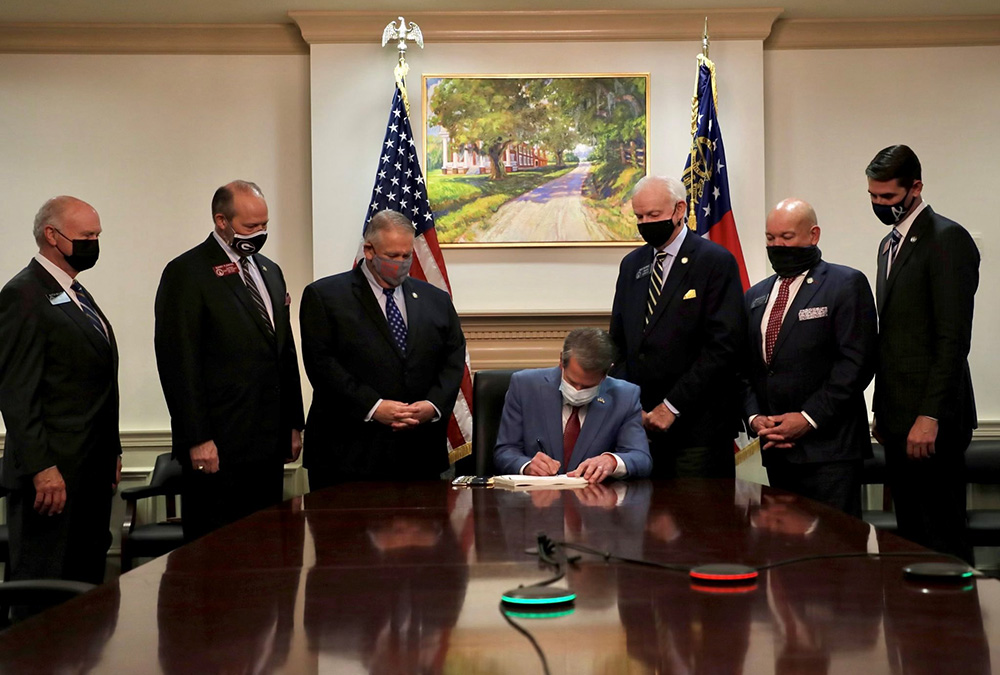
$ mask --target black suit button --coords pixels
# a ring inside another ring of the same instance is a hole
[[[768,370],[767,374],[769,375],[767,376],[774,376],[774,374],[775,374],[773,370]]]

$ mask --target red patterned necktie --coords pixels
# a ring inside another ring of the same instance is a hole
[[[776,300],[773,306],[769,317],[765,335],[765,359],[766,363],[770,364],[773,354],[774,347],[779,333],[783,317],[789,296],[789,287],[796,277],[783,277],[781,281]]]
[[[580,433],[581,425],[579,418],[579,406],[571,406],[571,413],[565,425],[563,442],[564,446],[562,471],[564,473],[570,470],[570,462],[572,457],[572,453]]]

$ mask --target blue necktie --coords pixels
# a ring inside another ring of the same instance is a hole
[[[386,315],[389,327],[394,340],[401,351],[405,354],[406,348],[407,329],[400,311],[393,298],[394,288],[384,288],[383,291],[386,301]]]
[[[109,342],[109,338],[105,327],[96,310],[92,300],[89,295],[78,281],[73,280],[70,287],[75,293],[83,311],[91,323],[99,332],[104,339]]]
[[[894,228],[890,234],[890,240],[888,253],[886,277],[888,277],[902,237],[898,230]]]

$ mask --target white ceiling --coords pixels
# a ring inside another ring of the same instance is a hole
[[[383,11],[390,17],[415,11],[434,10],[521,10],[746,8],[766,6],[781,6],[785,8],[782,18],[909,17],[917,16],[1000,15],[1000,0],[816,0],[786,0],[770,3],[760,0],[493,0],[483,2],[466,0],[131,0],[0,0],[0,22],[197,23],[288,23],[287,11],[296,10],[350,10]]]

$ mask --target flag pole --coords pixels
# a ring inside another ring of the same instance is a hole
[[[702,45],[702,53],[705,58],[709,58],[709,48],[710,44],[708,30],[708,18],[707,15],[704,19],[704,27]]]

